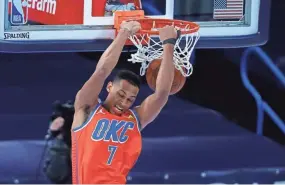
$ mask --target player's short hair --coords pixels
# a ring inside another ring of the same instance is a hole
[[[129,82],[131,84],[139,88],[140,88],[141,82],[140,77],[138,75],[131,71],[127,70],[120,70],[115,76],[113,80],[113,82],[116,82],[121,80],[125,80]]]

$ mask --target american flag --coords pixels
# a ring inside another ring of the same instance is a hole
[[[243,17],[244,13],[244,0],[214,0],[214,13],[213,18],[216,19],[240,19]]]

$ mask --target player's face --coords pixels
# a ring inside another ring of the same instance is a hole
[[[110,112],[113,114],[120,115],[129,109],[133,104],[136,98],[139,91],[139,88],[129,83],[128,81],[124,80],[120,80],[119,82],[113,83],[109,83],[107,89],[108,87],[110,102],[109,103],[110,108]]]

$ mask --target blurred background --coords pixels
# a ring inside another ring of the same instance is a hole
[[[170,97],[169,102],[157,119],[142,132],[143,140],[143,149],[142,154],[128,178],[128,183],[223,183],[271,183],[285,181],[285,134],[265,112],[264,120],[263,133],[257,133],[257,108],[256,103],[250,92],[245,87],[241,78],[240,63],[242,54],[247,48],[238,49],[200,49],[195,51],[194,74],[187,80],[183,89],[175,95]],[[70,183],[70,164],[68,156],[70,148],[69,131],[73,116],[73,102],[76,93],[93,72],[102,51],[83,53],[30,53],[22,54],[0,53],[0,103],[0,121],[2,125],[0,132],[0,183]],[[253,56],[249,58],[248,66],[249,70],[248,75],[250,80],[262,97],[284,121],[285,117],[285,88],[258,58]],[[280,0],[273,0],[271,10],[270,35],[268,43],[261,47],[273,61],[275,66],[285,75],[285,50],[283,44],[285,40],[283,24],[285,4]],[[126,52],[121,55],[119,64],[114,72],[119,69],[131,69],[135,72],[139,72],[140,65],[127,62],[131,52]],[[152,92],[142,76],[143,85],[136,105]],[[58,117],[64,118],[63,127],[55,131],[50,128],[51,123]],[[103,100],[106,95],[105,89],[100,96]]]

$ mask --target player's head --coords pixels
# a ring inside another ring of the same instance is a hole
[[[107,98],[107,102],[110,110],[112,114],[120,115],[130,108],[133,104],[138,94],[140,86],[140,80],[139,76],[132,72],[127,70],[122,70],[117,73],[112,82],[109,82],[107,86],[107,90],[109,93]]]

